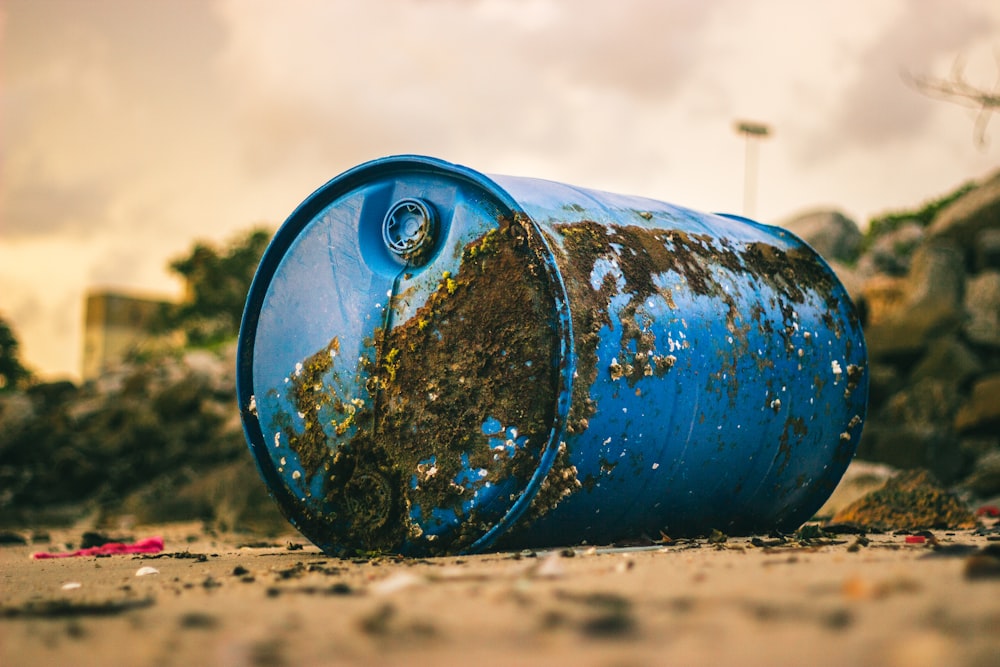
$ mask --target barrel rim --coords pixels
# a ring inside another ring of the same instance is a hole
[[[554,363],[558,364],[557,394],[549,437],[542,449],[534,473],[502,517],[463,551],[473,553],[488,549],[520,519],[528,509],[554,464],[564,437],[571,399],[576,362],[572,325],[566,288],[553,251],[540,227],[526,212],[513,196],[488,176],[473,169],[428,156],[405,154],[375,159],[356,166],[331,179],[314,191],[296,207],[279,228],[265,250],[247,294],[237,343],[236,392],[244,434],[258,471],[270,493],[288,521],[326,552],[334,545],[324,543],[315,521],[285,484],[275,467],[268,464],[267,446],[253,404],[255,394],[253,365],[258,321],[267,291],[285,255],[296,239],[322,210],[338,199],[374,179],[399,174],[429,173],[465,181],[491,195],[517,219],[526,225],[541,249],[540,255],[552,290],[560,349]]]

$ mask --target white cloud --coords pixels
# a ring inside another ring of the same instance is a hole
[[[707,210],[740,211],[744,144],[732,129],[734,120],[744,117],[771,123],[775,135],[761,145],[758,214],[768,221],[817,205],[838,205],[861,220],[880,209],[913,204],[996,167],[1000,127],[988,152],[975,150],[968,110],[925,98],[902,85],[897,72],[906,66],[945,75],[955,54],[967,54],[970,78],[992,85],[992,45],[1000,44],[1000,5],[964,0],[809,1],[589,0],[287,0],[182,0],[140,4],[130,0],[11,0],[6,6],[3,177],[0,181],[0,284],[31,363],[45,371],[75,372],[78,363],[50,349],[78,349],[79,324],[53,326],[95,281],[156,291],[177,289],[164,266],[198,238],[221,241],[259,221],[278,223],[311,191],[344,169],[382,155],[406,152],[431,154],[489,172],[527,175],[658,198]]]

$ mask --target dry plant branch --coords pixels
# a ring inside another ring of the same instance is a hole
[[[950,76],[946,79],[909,75],[905,75],[906,80],[919,91],[928,96],[969,107],[977,110],[974,126],[974,141],[979,148],[985,148],[989,143],[987,128],[993,113],[1000,108],[1000,48],[994,51],[998,75],[997,80],[992,90],[986,90],[968,83],[964,75],[965,63],[961,55],[955,59]]]

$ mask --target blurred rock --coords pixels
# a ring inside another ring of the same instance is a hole
[[[981,378],[973,385],[970,397],[958,411],[955,417],[955,428],[960,432],[974,432],[995,433],[1000,430],[1000,372]]]
[[[897,368],[893,365],[876,361],[869,361],[869,409],[873,410],[881,406],[898,391],[903,388],[905,379]]]
[[[807,243],[826,260],[833,260],[847,264],[852,264],[857,260],[861,245],[862,235],[856,223],[838,211],[832,210],[819,210],[806,213],[785,221],[779,225],[792,232]]]
[[[991,271],[1000,271],[1000,228],[988,228],[980,231],[977,236],[974,246],[975,261],[974,261],[976,272]]]
[[[865,278],[861,289],[865,334],[869,352],[870,403],[858,456],[902,468],[926,467],[945,483],[960,483],[969,493],[991,493],[992,454],[1000,444],[1000,180],[1000,170],[938,211],[926,229],[902,218],[895,228],[873,239],[856,264],[856,273]]]
[[[866,335],[871,328],[891,320],[902,308],[904,303],[906,282],[903,278],[880,275],[876,275],[864,281],[861,288],[861,294],[866,313],[864,321],[866,328]]]
[[[20,392],[6,392],[0,394],[0,433],[6,434],[15,433],[36,416],[35,403],[27,394]],[[2,438],[0,442],[0,455],[4,448],[4,443],[9,442],[8,438]]]
[[[879,321],[872,321],[868,332],[869,352],[877,358],[919,353],[935,338],[958,328],[964,317],[962,302],[965,274],[962,252],[953,244],[946,241],[922,246],[915,251],[909,274],[902,285],[902,299]]]
[[[193,350],[124,365],[92,382],[76,387],[68,383],[52,383],[0,396],[0,488],[0,515],[5,523],[71,521],[96,513],[104,518],[128,514],[155,521],[202,519],[237,529],[244,525],[280,525],[284,522],[254,468],[245,444],[235,398],[235,344],[217,351]]]
[[[970,461],[976,461],[982,457],[996,450],[1000,450],[1000,432],[987,435],[962,435],[959,445],[963,452]]]
[[[249,531],[272,535],[289,531],[291,526],[280,513],[259,477],[250,455],[234,461],[210,467],[200,471],[186,470],[171,478],[164,478],[153,484],[144,486],[129,494],[117,506],[104,508],[99,523],[114,525],[123,515],[140,524],[201,520],[222,531]]]
[[[1000,170],[991,176],[977,187],[955,201],[940,212],[928,230],[929,236],[952,239],[965,248],[972,248],[980,231],[1000,228]]]
[[[972,378],[978,376],[983,370],[982,362],[958,336],[950,335],[930,343],[925,354],[914,367],[910,375],[911,381],[918,382],[923,379],[939,380],[960,386]]]
[[[964,481],[963,486],[979,497],[988,497],[1000,495],[1000,449],[983,455],[975,463],[972,474]]]
[[[853,301],[859,302],[863,294],[864,281],[860,273],[854,268],[840,261],[831,259],[826,261]]]
[[[925,237],[925,229],[916,222],[909,222],[901,225],[897,228],[878,237],[871,246],[858,261],[858,269],[861,274],[867,276],[882,274],[893,276],[903,276],[907,274],[910,268],[913,252]]]
[[[888,426],[876,420],[865,428],[857,455],[863,459],[881,462],[903,469],[925,468],[933,470],[944,483],[956,482],[965,471],[967,459],[959,446],[959,440],[953,431],[944,427],[901,423],[894,426]]]
[[[859,458],[886,463],[901,469],[925,468],[933,471],[938,478],[945,482],[952,482],[959,478],[967,462],[965,456],[958,445],[958,436],[950,427],[962,398],[952,382],[927,378],[906,387],[897,392],[877,411],[872,414],[865,426],[857,454]]]
[[[989,271],[973,277],[968,281],[964,301],[964,305],[968,318],[964,328],[965,333],[969,340],[979,344],[1000,349],[1000,271]]]

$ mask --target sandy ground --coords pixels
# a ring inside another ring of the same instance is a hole
[[[175,524],[131,529],[134,538],[163,535],[166,548],[162,554],[32,560],[31,552],[79,544],[80,532],[52,530],[49,543],[0,547],[0,666],[32,665],[164,665],[608,665],[900,665],[1000,665],[1000,576],[991,563],[977,570],[975,560],[999,543],[994,520],[987,520],[987,531],[938,532],[923,544],[908,543],[905,535],[869,535],[867,546],[853,534],[784,543],[775,538],[678,541],[670,544],[628,549],[578,549],[426,559],[341,560],[327,557],[296,534],[263,545],[243,535],[209,535],[196,525]],[[137,577],[140,568],[154,568],[157,573]]]

